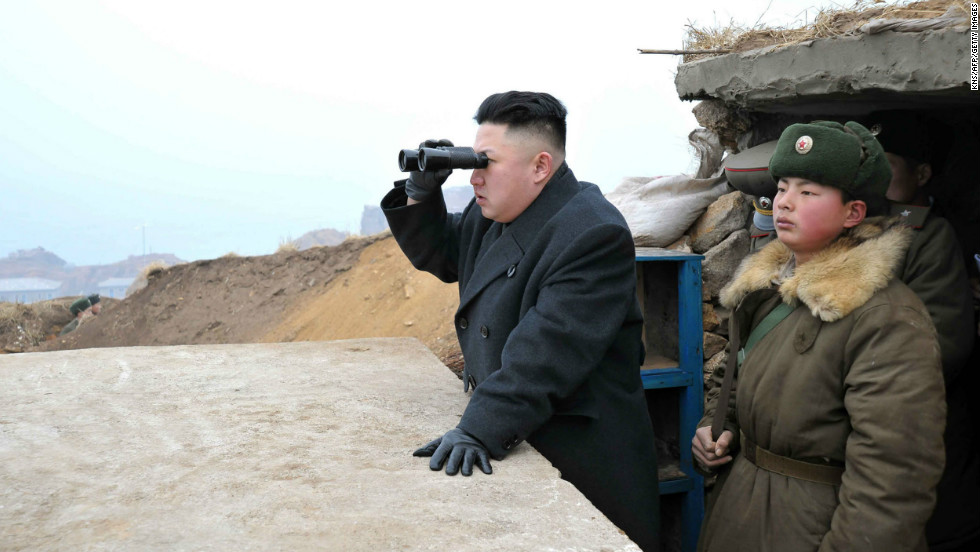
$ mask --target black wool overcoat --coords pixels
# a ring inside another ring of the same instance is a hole
[[[442,194],[408,207],[403,182],[399,181],[380,203],[395,239],[414,266],[449,282],[458,281],[460,300],[454,323],[465,361],[463,390],[474,389],[458,427],[478,438],[497,460],[515,446],[526,439],[609,518],[646,551],[657,548],[659,511],[654,435],[639,373],[643,355],[642,317],[636,293],[635,250],[626,220],[602,195],[597,185],[578,181],[564,162],[533,203],[514,221],[506,225],[484,218],[473,200],[462,213],[448,214]]]

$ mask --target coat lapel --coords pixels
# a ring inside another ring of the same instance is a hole
[[[488,285],[497,278],[506,275],[509,268],[519,263],[524,253],[512,236],[508,229],[502,229],[501,236],[480,251],[476,258],[472,277],[461,290],[459,311]],[[502,226],[500,223],[494,222],[488,230],[485,237]]]
[[[515,220],[505,227],[501,223],[495,222],[491,224],[484,236],[485,243],[481,243],[481,248],[475,259],[471,277],[461,287],[459,312],[494,280],[508,275],[508,271],[519,264],[527,248],[543,225],[577,192],[579,187],[570,169],[563,163],[559,169],[532,204]],[[490,242],[498,229],[501,237]]]

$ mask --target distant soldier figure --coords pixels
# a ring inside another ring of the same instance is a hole
[[[86,297],[81,298],[71,303],[70,310],[75,317],[72,321],[63,328],[59,336],[63,336],[77,329],[85,316],[86,311],[94,315],[99,315],[101,308],[101,300],[99,294],[93,294]]]
[[[73,302],[70,306],[69,309],[74,318],[74,319],[63,328],[59,335],[59,336],[63,336],[75,330],[79,325],[84,312],[92,307],[92,303],[88,297],[82,297]]]
[[[88,299],[91,305],[91,314],[96,315],[100,314],[101,306],[101,302],[100,295],[96,293],[88,296]]]

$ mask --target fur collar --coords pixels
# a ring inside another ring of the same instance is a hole
[[[849,230],[808,262],[798,267],[778,287],[784,303],[792,305],[802,301],[814,315],[827,323],[841,319],[866,302],[878,291],[887,286],[904,258],[912,237],[912,231],[901,223],[899,218],[876,217],[867,219],[856,227]],[[792,254],[782,242],[774,240],[754,254],[744,259],[732,280],[721,292],[720,299],[723,306],[734,309],[744,297],[753,291],[773,286]]]

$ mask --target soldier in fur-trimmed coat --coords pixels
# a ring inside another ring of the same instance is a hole
[[[923,530],[935,504],[935,488],[943,468],[944,391],[939,349],[934,327],[920,299],[893,274],[905,257],[912,231],[893,219],[865,219],[868,203],[883,195],[891,174],[880,146],[867,130],[857,124],[818,123],[793,125],[784,131],[769,167],[779,182],[773,213],[779,239],[746,259],[720,297],[723,304],[734,309],[731,321],[739,337],[749,335],[779,304],[788,304],[787,315],[754,344],[735,373],[716,372],[707,399],[706,414],[691,446],[700,465],[713,470],[731,462],[723,482],[714,490],[713,507],[703,523],[699,549],[708,551],[927,550]],[[719,408],[725,417],[716,440],[708,426]],[[720,397],[724,377],[736,380],[734,395]],[[732,455],[740,433],[742,450]]]

